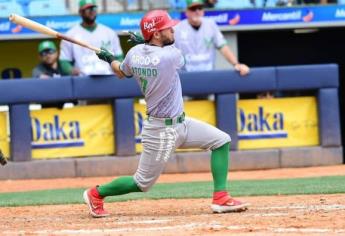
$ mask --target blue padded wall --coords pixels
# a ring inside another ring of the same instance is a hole
[[[180,73],[183,90],[184,95],[197,95],[201,94],[224,93],[249,92],[255,92],[272,90],[276,89],[276,75],[274,67],[267,67],[263,68],[252,68],[250,74],[247,76],[240,76],[239,73],[233,70],[220,70],[204,72],[184,72]]]
[[[116,150],[116,154],[120,156],[133,155],[136,153],[135,148],[135,135],[134,114],[133,99],[116,99],[113,106],[114,116],[115,143]]]
[[[76,98],[81,99],[98,99],[103,98],[101,99],[112,98],[128,98],[141,96],[141,92],[139,87],[134,79],[128,78],[123,79],[119,79],[114,76],[101,76],[97,77],[93,77],[81,78],[73,80],[73,93]]]
[[[181,73],[182,90],[184,95],[190,95],[217,94],[217,126],[232,136],[232,149],[238,148],[236,116],[236,93],[254,93],[264,91],[295,90],[311,89],[318,90],[319,108],[320,141],[322,146],[341,146],[341,140],[338,97],[337,90],[339,86],[338,67],[334,64],[325,64],[321,65],[285,66],[275,67],[253,68],[248,76],[242,77],[236,72],[232,70],[221,70],[217,71]],[[113,76],[100,76],[96,77],[70,77],[45,80],[38,79],[0,80],[0,104],[15,104],[10,107],[10,126],[12,137],[11,148],[13,159],[18,161],[31,159],[31,125],[27,103],[35,102],[39,103],[85,99],[112,99],[114,108],[114,127],[115,131],[117,155],[135,155],[135,137],[133,106],[133,97],[142,96],[138,85],[134,79],[126,79],[120,80]]]
[[[324,89],[320,89],[318,93],[318,102],[319,122],[320,142],[321,146],[327,147],[332,146],[341,146],[341,133],[340,126],[339,109],[338,96],[338,92],[336,88],[326,88]]]
[[[9,111],[10,119],[10,123],[11,143],[10,141],[11,159],[13,161],[27,161],[31,160],[31,139],[32,141],[31,132],[31,123],[29,109],[28,105],[11,105]]]
[[[72,92],[72,78],[55,78],[53,79],[24,79],[2,80],[0,88],[0,104],[13,104],[17,103],[38,102],[65,101],[73,99]]]
[[[230,146],[232,150],[237,150],[238,148],[237,122],[237,98],[236,94],[221,94],[223,95],[218,95],[216,98],[216,115],[217,127],[230,135],[232,140],[231,142],[231,146]]]
[[[276,68],[277,72],[277,90],[298,90],[315,89],[322,88],[339,87],[338,68],[337,64],[323,64],[321,65],[312,65],[290,66],[281,66]]]

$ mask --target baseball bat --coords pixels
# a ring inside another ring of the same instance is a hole
[[[75,39],[60,33],[48,27],[36,22],[16,14],[10,14],[9,19],[10,21],[14,23],[30,29],[34,31],[54,37],[60,39],[65,40],[70,42],[92,50],[97,53],[101,51],[101,49],[93,46],[88,43],[78,39]]]
[[[0,151],[0,164],[2,165],[6,165],[7,163],[7,161],[3,154],[1,150]]]

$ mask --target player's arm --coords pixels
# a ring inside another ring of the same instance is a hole
[[[214,45],[216,48],[220,50],[220,52],[229,63],[233,65],[235,70],[239,72],[241,76],[247,75],[250,71],[249,67],[247,65],[239,63],[237,58],[228,45],[224,37],[219,28],[214,21],[211,21],[212,29],[213,29]]]
[[[109,63],[113,71],[117,76],[120,80],[121,79],[128,76],[122,71],[121,66],[121,62],[115,59],[117,58],[110,52],[104,48],[101,48],[101,51],[98,53],[95,54],[99,57],[98,58]]]
[[[112,69],[119,79],[125,78],[126,76],[123,71],[122,72],[120,65],[121,67],[121,62],[120,62],[116,60],[115,60],[110,63],[112,64],[110,64]]]
[[[221,53],[228,62],[233,65],[235,70],[239,72],[241,76],[247,75],[250,71],[249,67],[246,65],[238,62],[237,58],[236,57],[229,47],[228,45],[225,45],[219,49]]]

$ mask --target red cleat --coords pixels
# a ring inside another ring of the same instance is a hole
[[[223,191],[225,192],[215,192],[213,197],[213,201],[211,207],[214,213],[218,213],[237,212],[245,211],[249,208],[246,208],[251,204],[247,203],[243,203],[240,201],[236,200],[230,196],[227,192]]]
[[[98,218],[105,217],[110,215],[103,207],[104,204],[103,197],[100,196],[96,187],[89,189],[84,191],[83,195],[84,201],[88,206],[90,215],[95,218]]]

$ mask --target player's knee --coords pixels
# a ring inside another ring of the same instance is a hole
[[[137,185],[142,192],[148,192],[152,187],[155,183],[156,182],[156,178],[151,177],[151,178],[144,177],[136,173],[134,176],[135,181]]]
[[[142,192],[148,192],[154,184],[155,183],[137,183],[138,186]]]
[[[222,137],[223,136],[222,138],[225,144],[226,143],[230,143],[231,142],[231,138],[230,135],[224,132],[223,133]]]
[[[230,135],[224,132],[223,131],[219,138],[219,146],[223,146],[224,144],[229,143],[231,142],[231,138]]]

